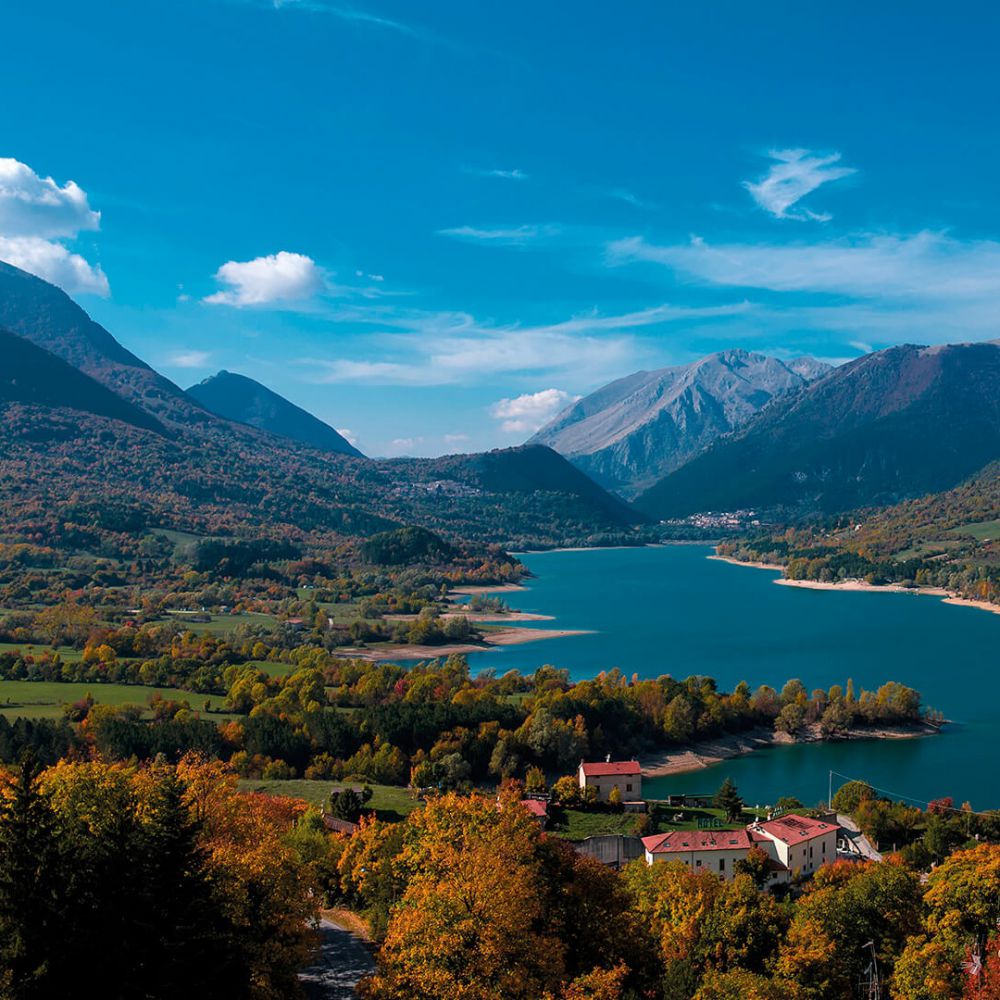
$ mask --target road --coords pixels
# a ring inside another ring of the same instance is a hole
[[[315,963],[301,972],[299,976],[306,994],[312,1000],[354,1000],[356,987],[361,978],[374,970],[374,964],[371,952],[365,942],[352,933],[329,920],[322,919],[319,926],[320,950]]]
[[[868,860],[879,862],[883,861],[883,856],[873,846],[865,834],[861,832],[859,828],[852,818],[844,814],[837,814],[837,823],[842,829],[843,836],[852,841],[857,853]]]

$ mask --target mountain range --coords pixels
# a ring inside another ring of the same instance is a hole
[[[843,511],[863,506],[891,504],[905,498],[951,488],[1000,456],[1000,346],[990,343],[926,346],[902,345],[866,355],[833,370],[798,393],[774,400],[740,429],[721,439],[637,497],[637,507],[656,518],[680,518],[697,512],[781,507],[795,511]]]
[[[0,322],[8,348],[7,372],[0,385],[0,540],[17,541],[30,524],[32,537],[55,541],[66,533],[93,551],[103,543],[91,530],[174,528],[202,535],[273,534],[289,538],[316,531],[335,544],[337,537],[353,537],[413,523],[455,537],[530,547],[624,538],[646,518],[597,486],[550,448],[527,446],[481,455],[399,460],[364,460],[341,437],[317,439],[315,419],[251,380],[224,379],[247,394],[229,401],[241,422],[220,416],[129,352],[57,287],[16,268],[0,263]],[[264,429],[242,422],[260,416]]]
[[[830,365],[805,357],[787,361],[734,348],[713,354],[692,364],[635,373],[612,382],[572,404],[531,438],[530,443],[549,445],[605,487],[631,498],[705,449],[719,437],[740,427],[773,399],[800,390],[830,370]]]

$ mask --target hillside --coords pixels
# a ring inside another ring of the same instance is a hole
[[[610,383],[571,405],[531,439],[531,443],[545,444],[557,450],[599,483],[626,496],[634,496],[693,457],[722,435],[741,426],[775,397],[798,391],[829,370],[829,366],[807,357],[788,362],[742,350],[725,350],[689,365],[638,372]]]
[[[56,356],[26,340],[0,328],[0,357],[4,358],[0,371],[0,402],[32,404],[48,407],[63,408],[123,422],[152,432],[163,433],[162,425],[153,417]]]
[[[115,411],[106,396],[72,415],[59,405],[57,384],[34,398],[7,396],[0,407],[0,541],[15,543],[30,536],[85,550],[132,551],[116,532],[120,523],[134,533],[164,528],[204,535],[308,539],[314,535],[330,545],[403,524],[420,525],[454,539],[537,547],[630,539],[634,523],[644,520],[546,448],[525,448],[487,455],[379,462],[326,451],[216,416],[126,350],[57,288],[7,265],[0,267],[0,312],[14,332],[38,347],[49,345],[62,360],[114,393],[122,408]],[[170,431],[166,437],[154,431],[162,425]]]
[[[122,346],[110,333],[94,321],[62,290],[43,280],[8,264],[0,262],[0,327],[20,336],[58,357],[131,402],[161,419],[175,419],[199,422],[205,413],[176,386]]]
[[[933,347],[901,346],[867,355],[833,371],[797,395],[773,402],[742,428],[655,485],[636,501],[648,515],[660,518],[683,517],[699,511],[782,508],[798,511],[842,511],[869,505],[887,505],[908,497],[950,488],[1000,456],[1000,348],[991,343]]]
[[[1000,463],[994,463],[967,481],[950,490],[913,499],[884,509],[853,512],[812,527],[753,537],[719,546],[723,553],[742,560],[782,564],[790,578],[835,582],[861,578],[873,583],[900,583],[945,588],[975,600],[1000,602]]]
[[[253,379],[226,371],[220,372],[189,388],[186,392],[209,411],[223,418],[252,426],[321,450],[358,457],[364,457],[346,439],[330,426]]]

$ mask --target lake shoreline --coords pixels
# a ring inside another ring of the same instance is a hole
[[[642,755],[639,760],[644,779],[658,778],[707,769],[725,761],[775,747],[822,743],[834,743],[861,740],[888,740],[911,739],[940,734],[941,728],[924,721],[894,726],[852,727],[839,737],[829,738],[821,735],[818,723],[811,724],[794,736],[763,727],[757,727],[740,734],[726,734],[715,739],[700,741],[661,753]]]
[[[900,584],[872,584],[860,579],[853,579],[836,582],[829,582],[805,579],[796,581],[783,576],[772,581],[776,585],[812,590],[833,591],[861,593],[889,593],[936,597],[946,604],[977,609],[1000,615],[1000,605],[964,597],[945,588],[922,586],[907,587]],[[715,553],[706,558],[737,566],[774,571],[784,573],[786,569],[784,565],[741,560]]]
[[[391,648],[340,648],[336,655],[354,659],[364,659],[372,661],[423,660],[440,659],[448,656],[487,652],[493,648],[517,645],[543,640],[593,634],[593,630],[544,629],[524,627],[513,627],[490,633],[487,639],[480,643],[459,643],[436,646],[411,644],[395,646]]]

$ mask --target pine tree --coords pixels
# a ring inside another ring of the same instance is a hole
[[[744,804],[732,779],[727,776],[714,797],[714,805],[725,812],[726,818],[731,822],[737,820],[741,816]]]
[[[25,1000],[47,994],[58,974],[54,968],[60,943],[60,861],[59,836],[53,812],[37,787],[37,769],[33,756],[26,753],[22,758],[11,796],[5,801],[0,798],[0,994],[7,1000]]]

